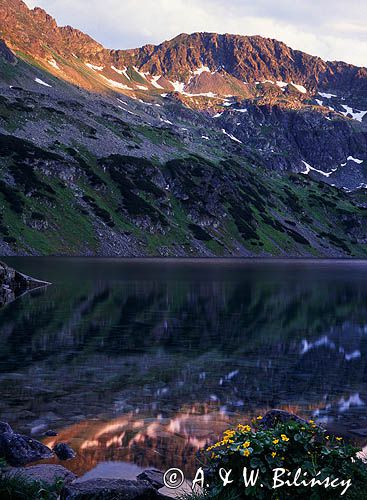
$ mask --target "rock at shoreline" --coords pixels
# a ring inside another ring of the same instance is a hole
[[[137,476],[137,479],[146,481],[150,484],[156,489],[158,490],[164,486],[164,482],[163,479],[164,473],[158,470],[154,469],[149,469],[144,471]]]
[[[66,485],[74,481],[77,477],[76,475],[61,465],[45,464],[35,465],[35,466],[15,468],[10,468],[5,471],[2,477],[6,479],[9,478],[16,478],[31,484],[36,482],[49,487],[53,486],[56,482],[60,480]]]
[[[44,434],[45,437],[53,437],[58,435],[59,434],[55,431],[50,429],[51,430],[47,430]]]
[[[39,460],[52,458],[54,454],[51,449],[40,442],[20,434],[14,433],[9,424],[0,421],[0,457],[3,457],[7,463],[13,466],[21,466]]]
[[[74,483],[63,488],[60,496],[61,500],[89,500],[93,498],[100,500],[160,500],[167,499],[166,495],[161,495],[155,488],[148,483],[140,480],[136,481],[119,479],[94,479],[86,481]]]
[[[64,461],[72,459],[76,457],[76,453],[68,444],[64,443],[58,443],[53,447],[53,451],[59,459]]]
[[[283,423],[292,420],[301,423],[307,423],[307,421],[296,415],[284,410],[274,409],[267,412],[261,421],[261,427],[265,429],[269,429],[274,427],[279,423]]]
[[[37,280],[27,276],[9,267],[4,263],[0,261],[0,307],[4,306],[18,297],[27,291],[40,287],[49,285],[50,283]]]
[[[5,433],[9,433],[9,434],[13,433],[13,431],[10,425],[6,422],[4,422],[0,421],[0,436]]]

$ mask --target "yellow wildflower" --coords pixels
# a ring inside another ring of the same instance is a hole
[[[246,441],[243,445],[243,448],[248,448],[250,445],[250,441]]]
[[[262,416],[258,416],[257,419],[257,420],[261,420],[264,418]]]
[[[326,441],[327,440],[331,439],[330,438],[329,435],[325,436]]]
[[[275,445],[279,443],[279,439],[274,439],[273,441],[273,445],[274,443]]]
[[[271,454],[273,458],[278,454],[276,452],[272,452],[272,454]]]
[[[249,432],[251,431],[251,427],[249,425],[245,425],[239,424],[238,427],[237,427],[240,432]]]
[[[285,434],[281,434],[281,439],[286,442],[290,440],[289,439]]]
[[[244,454],[247,458],[250,454],[250,450],[246,449],[244,452]]]
[[[337,442],[338,441],[340,441],[344,438],[340,437],[336,437]]]

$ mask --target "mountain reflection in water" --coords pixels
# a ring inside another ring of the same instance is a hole
[[[303,261],[131,261],[111,259],[84,259],[8,258],[7,262],[22,271],[53,283],[48,289],[32,292],[0,311],[0,419],[9,421],[17,430],[39,437],[48,429],[58,429],[57,441],[69,441],[78,452],[78,458],[66,465],[80,474],[106,461],[120,461],[161,468],[183,466],[188,471],[194,471],[196,452],[230,425],[247,420],[271,407],[285,408],[336,427],[347,429],[362,440],[367,434],[366,402],[367,304],[367,264],[362,262]],[[48,445],[56,438],[47,438]]]

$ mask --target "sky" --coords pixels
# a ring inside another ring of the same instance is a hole
[[[158,44],[179,34],[201,31],[247,35],[259,35],[280,40],[295,49],[299,49],[327,60],[341,60],[361,66],[367,66],[367,0],[191,0],[25,0],[29,7],[40,6],[57,19],[59,26],[68,24],[85,32],[108,48],[121,49],[139,47],[148,43]]]

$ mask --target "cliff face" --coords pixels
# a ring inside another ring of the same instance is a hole
[[[54,19],[41,9],[29,10],[21,0],[0,1],[0,94],[0,236],[0,252],[5,255],[20,254],[210,256],[218,255],[366,256],[367,114],[366,70],[340,62],[330,62],[296,51],[277,41],[264,38],[206,33],[184,34],[157,46],[149,45],[133,50],[109,50],[74,28],[58,27]]]

